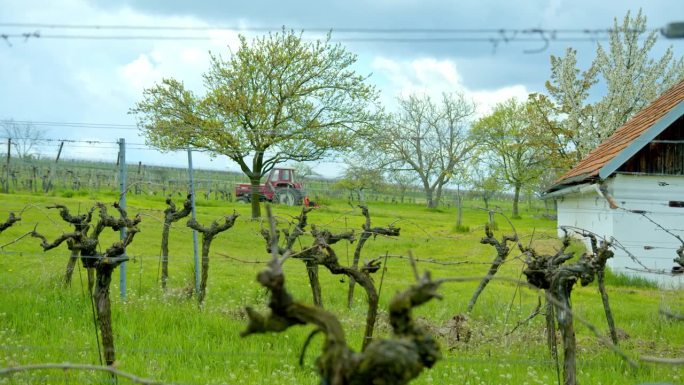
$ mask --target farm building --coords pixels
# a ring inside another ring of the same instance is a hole
[[[615,257],[608,263],[612,270],[631,275],[638,275],[656,281],[664,288],[683,287],[684,275],[673,259],[677,257],[676,251],[683,243],[673,235],[684,237],[684,80],[667,91],[638,113],[558,180],[546,193],[546,198],[553,198],[557,202],[559,235],[561,226],[572,226],[594,232],[608,239],[616,239]],[[655,275],[652,271],[662,272]]]

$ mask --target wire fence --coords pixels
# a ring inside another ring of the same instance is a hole
[[[195,170],[194,184],[189,186],[188,169],[145,165],[142,160],[117,165],[116,161],[122,159],[119,144],[86,141],[60,142],[50,140],[44,143],[54,152],[43,150],[39,156],[21,157],[5,156],[6,161],[0,173],[0,182],[7,191],[59,196],[120,196],[122,167],[127,175],[125,193],[129,196],[142,195],[184,197],[192,186],[200,203],[215,201],[234,201],[234,185],[247,180],[241,174],[210,170]],[[269,353],[260,349],[237,351],[230,349],[136,347],[128,345],[117,348],[117,353],[163,361],[170,357],[203,357],[215,362],[220,360],[228,365],[238,365],[245,360],[269,359],[280,362],[295,362],[293,353]],[[16,244],[26,240],[17,238],[3,240],[0,246],[0,258],[11,259],[13,268],[19,270],[41,265],[35,277],[45,280],[44,285],[55,284],[48,277],[57,278],[59,274],[53,268],[67,261],[70,256],[62,251],[49,253],[51,263],[45,264],[46,254],[27,251]],[[159,294],[159,270],[160,256],[136,252],[134,243],[128,251],[130,262],[128,273],[131,297],[145,298]],[[87,347],[14,343],[0,342],[1,363],[9,368],[18,364],[23,353],[35,356],[60,350],[75,358],[93,354],[93,342]],[[38,367],[39,374],[24,377],[0,371],[0,383],[5,379],[19,383],[92,383],[115,382],[107,375],[84,377],[70,377],[66,374],[79,370],[97,370],[92,368],[63,367],[59,375],[48,374],[51,367]],[[468,234],[427,233],[418,222],[406,218],[382,219],[411,230],[401,241],[415,245],[458,241],[480,232],[484,225],[473,226]],[[455,255],[418,256],[415,260],[420,266],[456,276],[460,275],[462,266],[471,265],[484,273],[492,262]],[[27,207],[4,198],[0,203],[0,212],[39,210],[53,231],[69,231],[69,225],[59,219],[57,213],[41,203]],[[239,255],[227,255],[220,252],[212,253],[212,265],[221,272],[239,266],[252,265],[254,270],[260,269],[269,259],[268,255],[252,258]],[[334,181],[310,179],[306,184],[307,191],[315,200],[336,199],[353,199],[347,190],[339,188]],[[371,202],[408,202],[421,203],[422,192],[415,187],[400,194],[392,189],[366,192],[366,199]],[[510,353],[496,358],[501,364],[526,369],[530,367],[552,367],[556,362],[548,358]],[[491,357],[470,357],[460,354],[447,354],[442,361],[449,367],[472,366],[486,368],[492,365]],[[648,245],[625,241],[623,246],[637,250],[645,246],[665,250],[669,254],[640,256],[647,265],[649,260],[672,260],[676,248],[665,242]],[[67,160],[70,146],[82,149],[96,150],[113,161]],[[348,218],[359,213],[349,210],[320,225],[332,231],[346,231],[355,228],[347,223]],[[163,209],[128,205],[129,212],[141,212],[146,220],[153,220],[160,225],[163,221]],[[503,265],[504,274],[518,278],[522,264],[523,255],[512,255]],[[0,279],[0,292],[7,293],[30,289],[30,282]],[[379,253],[370,257],[385,258],[386,266],[408,265],[408,255]],[[557,240],[555,230],[519,233],[522,239]],[[677,291],[661,293],[661,306],[667,308],[682,306]],[[172,264],[182,261],[189,266],[195,256],[188,253],[178,253],[167,257]],[[612,363],[579,359],[581,366],[612,369]],[[172,230],[189,241],[192,231],[181,224],[171,224]],[[134,376],[127,379],[132,383],[165,383]],[[255,226],[247,242],[264,242]],[[480,342],[495,339],[498,332],[493,330],[480,337]],[[456,199],[453,190],[444,195],[445,204],[452,205]],[[612,273],[628,275],[634,271],[626,268],[613,268]],[[188,385],[206,382],[197,380],[179,382]],[[536,214],[549,212],[547,207],[538,207]],[[237,301],[242,305],[252,302],[250,297]],[[280,224],[287,224],[292,219],[283,217]],[[380,237],[390,242],[397,242],[390,237]],[[223,383],[239,383],[228,378]],[[492,349],[499,349],[502,345],[492,344]],[[480,207],[466,207],[477,212]],[[556,382],[552,376],[546,383]],[[505,376],[505,368],[499,372]]]
[[[12,139],[6,137],[0,139],[0,190],[4,192],[41,193],[67,197],[94,195],[101,193],[118,194],[120,190],[122,168],[126,174],[127,191],[133,195],[143,195],[184,197],[191,189],[196,192],[196,199],[206,201],[219,201],[232,202],[236,200],[236,185],[249,183],[248,177],[243,172],[210,169],[199,167],[192,169],[187,161],[187,152],[171,152],[163,153],[145,144],[115,141],[62,139],[52,138],[31,139],[27,138]],[[313,202],[327,202],[331,200],[346,200],[353,204],[368,202],[426,204],[425,191],[416,184],[400,185],[378,182],[360,189],[347,187],[339,182],[339,178],[332,179],[313,175],[297,175],[298,181],[304,182],[304,191]],[[472,190],[457,190],[453,188],[445,188],[440,198],[440,206],[450,208],[456,206],[459,198],[474,199],[480,196],[480,192]],[[554,206],[548,202],[540,204],[532,192],[523,192],[522,201],[527,203],[528,209],[539,215],[554,215]],[[490,195],[492,200],[512,200],[512,196],[504,191]],[[344,162],[329,161],[338,170],[345,168]],[[191,187],[188,175],[191,168],[194,175]],[[118,164],[124,151],[126,164]],[[207,156],[202,151],[192,152],[198,155]]]

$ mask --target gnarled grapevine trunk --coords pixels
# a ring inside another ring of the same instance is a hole
[[[323,351],[316,361],[317,370],[323,384],[338,385],[385,384],[405,385],[419,375],[424,368],[430,368],[441,356],[437,343],[431,335],[415,324],[411,316],[412,309],[438,296],[436,292],[440,282],[432,281],[427,273],[418,283],[407,290],[397,294],[390,304],[390,322],[395,336],[391,339],[373,341],[362,354],[354,352],[348,347],[344,333],[340,323],[332,313],[317,307],[312,307],[295,301],[285,287],[285,279],[282,269],[283,258],[278,254],[277,244],[272,243],[271,249],[273,256],[267,268],[258,274],[257,279],[260,284],[269,290],[271,295],[269,303],[270,313],[265,315],[260,314],[250,307],[246,308],[249,321],[246,329],[241,333],[242,337],[257,333],[282,332],[294,325],[312,324],[325,335]],[[271,239],[276,239],[275,226],[271,218]]]
[[[172,223],[177,221],[189,215],[192,210],[192,206],[191,195],[188,195],[181,210],[177,210],[175,205],[170,198],[165,199],[168,206],[164,211],[164,221],[162,230],[161,249],[162,254],[161,259],[161,281],[162,289],[166,289],[168,277],[168,262],[169,250],[168,246],[170,229]]]
[[[137,226],[141,220],[140,215],[130,220],[126,211],[115,203],[114,207],[120,212],[120,218],[116,218],[108,214],[105,204],[97,203],[85,216],[71,217],[64,206],[52,206],[61,209],[60,214],[64,220],[76,225],[76,231],[63,234],[51,243],[46,237],[34,230],[30,235],[41,240],[41,245],[44,251],[54,248],[66,241],[72,251],[69,263],[71,265],[75,250],[79,252],[84,266],[88,270],[89,291],[93,296],[96,311],[97,321],[100,331],[105,358],[107,365],[113,365],[116,360],[111,317],[110,287],[112,274],[116,267],[129,259],[124,255],[126,246],[130,244],[138,230]],[[116,231],[123,228],[127,230],[124,240],[116,242],[103,253],[98,252],[99,244],[99,236],[106,227]],[[100,216],[93,232],[88,236],[89,224],[93,212],[98,207]]]
[[[485,224],[485,234],[486,236],[481,239],[480,243],[485,244],[489,244],[495,247],[497,254],[486,276],[481,281],[473,295],[468,305],[467,311],[470,312],[474,307],[479,296],[484,290],[487,285],[498,271],[499,267],[503,264],[510,252],[510,247],[508,246],[508,242],[517,242],[518,239],[517,235],[513,236],[508,236],[510,235],[503,236],[501,241],[499,241],[494,237],[489,224]]]
[[[358,268],[361,252],[367,240],[372,236],[382,235],[387,236],[399,236],[400,232],[400,228],[396,228],[392,226],[389,226],[385,228],[377,227],[371,227],[371,221],[369,211],[366,206],[360,205],[362,214],[365,218],[365,222],[362,227],[363,231],[360,236],[355,250],[352,265],[353,270]],[[353,303],[354,288],[356,282],[354,278],[351,278],[349,283],[348,296],[348,307],[351,308]]]
[[[202,235],[202,248],[201,271],[200,288],[199,286],[198,300],[199,304],[202,304],[205,298],[208,278],[209,262],[209,254],[211,243],[216,235],[231,228],[234,224],[239,214],[234,212],[231,216],[225,216],[223,224],[215,221],[208,227],[201,226],[196,220],[191,219],[187,222],[187,226],[201,233]]]

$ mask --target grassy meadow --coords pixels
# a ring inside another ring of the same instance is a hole
[[[117,268],[111,294],[118,369],[143,377],[176,384],[318,384],[313,363],[320,350],[321,336],[315,337],[300,367],[298,361],[302,346],[312,326],[294,327],[283,333],[240,338],[239,333],[247,324],[243,310],[248,304],[265,311],[268,295],[254,278],[269,258],[258,230],[267,223],[249,220],[249,205],[198,199],[198,222],[205,224],[236,211],[242,214],[233,228],[217,236],[212,245],[207,298],[202,309],[187,293],[194,283],[191,233],[182,219],[171,228],[168,291],[161,291],[159,259],[163,211],[166,206],[161,197],[128,196],[128,212],[142,214],[141,231],[127,250],[133,260],[127,263],[127,296],[120,299]],[[83,268],[76,268],[71,287],[63,288],[61,282],[69,253],[65,245],[43,254],[37,238],[20,237],[35,228],[51,240],[72,228],[60,219],[57,211],[45,209],[48,204],[63,203],[74,213],[86,211],[95,201],[114,202],[116,194],[76,194],[69,197],[13,194],[0,196],[0,221],[4,221],[10,211],[23,211],[22,221],[0,234],[0,323],[0,367],[52,362],[100,364],[92,309]],[[450,336],[449,319],[464,312],[478,281],[442,285],[443,299],[416,309],[415,318],[441,336],[444,357],[433,369],[424,371],[414,384],[559,384],[557,369],[546,348],[542,314],[523,324],[519,324],[536,309],[538,293],[510,282],[490,282],[460,333],[469,337],[457,341]],[[416,204],[370,203],[369,207],[373,226],[401,226],[401,237],[369,239],[361,257],[367,259],[388,255],[386,271],[374,273],[375,284],[382,282],[376,337],[390,336],[386,309],[392,295],[415,282],[407,259],[398,258],[412,251],[421,270],[429,269],[434,277],[483,277],[496,253],[492,247],[479,243],[487,217],[479,202],[465,201],[464,222],[470,231],[455,232],[455,208],[428,209]],[[621,349],[630,357],[649,356],[682,357],[684,353],[684,324],[658,315],[661,307],[683,312],[683,292],[661,290],[619,276],[609,275],[608,290],[616,323],[622,331]],[[576,320],[579,383],[588,384],[684,383],[683,367],[643,363],[636,370],[602,344],[589,328]],[[351,347],[360,348],[367,304],[364,291],[357,286],[354,306],[347,310],[347,280],[320,269],[324,307],[338,315],[345,328]],[[107,374],[68,370],[40,370],[0,377],[0,384],[72,384],[108,382]],[[335,231],[361,228],[364,218],[346,202],[333,200],[309,214],[309,223]],[[523,218],[512,221],[525,244],[531,241],[539,251],[553,252],[557,244],[554,221],[523,212]],[[598,288],[595,283],[573,291],[573,308],[577,316],[596,326],[604,336],[608,333]],[[285,265],[287,287],[299,301],[312,303],[304,263],[290,259]],[[499,271],[502,276],[525,280],[516,250]],[[298,214],[300,208],[273,206],[281,227]],[[356,245],[342,242],[334,245],[342,264],[350,262]],[[118,239],[118,233],[108,230],[101,238],[102,250]],[[510,225],[498,215],[496,237],[510,232]],[[310,237],[301,237],[301,246],[309,245]]]

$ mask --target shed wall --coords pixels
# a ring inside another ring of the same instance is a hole
[[[627,251],[615,247],[615,257],[609,261],[609,267],[614,271],[630,275],[640,276],[656,282],[664,288],[684,287],[684,277],[649,273],[646,269],[669,272],[674,265],[675,251],[681,244],[676,238],[661,229],[642,215],[628,210],[643,210],[646,216],[684,239],[684,207],[670,207],[670,201],[684,201],[684,179],[680,176],[666,176],[624,175],[618,174],[605,182],[609,193],[618,205],[619,209],[610,209],[607,200],[593,188],[587,188],[580,192],[566,195],[558,199],[558,234],[562,236],[561,226],[573,226],[594,232],[608,239],[615,238]],[[630,257],[630,253],[638,259],[642,266]]]

